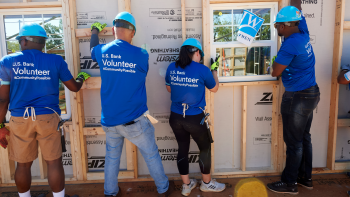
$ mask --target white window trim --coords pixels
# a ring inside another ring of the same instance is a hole
[[[1,9],[0,20],[0,58],[1,58],[7,55],[4,24],[4,15],[18,15],[45,14],[61,14],[63,18],[62,8],[57,7],[59,8],[42,8],[14,9]],[[62,114],[61,117],[63,119],[70,119],[71,117],[71,106],[70,95],[70,91],[65,87],[66,109],[67,114]],[[65,43],[67,43],[66,40],[69,39],[64,30],[63,31]],[[7,113],[6,118],[7,121],[9,121],[10,116],[9,114],[11,113]],[[63,26],[63,27],[67,27],[65,20],[62,20]],[[67,51],[65,51],[66,57],[68,56]]]
[[[210,7],[210,53],[213,60],[216,55],[216,48],[229,48],[233,46],[236,47],[247,47],[247,46],[237,41],[229,42],[213,42],[214,38],[214,34],[213,27],[214,29],[213,18],[213,11],[216,10],[240,9],[266,8],[271,8],[270,22],[271,28],[271,40],[254,41],[250,47],[265,46],[271,46],[271,60],[277,53],[277,45],[278,39],[277,30],[273,26],[274,19],[276,18],[278,11],[278,2],[263,2],[261,3],[240,3],[218,4],[211,4]],[[256,81],[261,81],[276,80],[277,78],[270,75],[245,76],[240,76],[220,77],[218,72],[219,82],[233,82]]]

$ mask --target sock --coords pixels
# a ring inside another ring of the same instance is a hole
[[[26,191],[28,192],[22,193],[18,193],[19,195],[19,197],[31,197],[30,190]]]
[[[63,191],[57,193],[53,192],[53,197],[64,197],[65,195],[65,189],[61,190]]]
[[[203,183],[208,184],[212,181],[211,180],[207,183],[203,181]]]
[[[191,179],[189,184],[186,185],[190,186],[191,182]]]

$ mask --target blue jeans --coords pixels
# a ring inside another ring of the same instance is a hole
[[[107,127],[103,126],[103,130],[105,131],[106,135],[106,161],[104,170],[105,174],[104,195],[115,195],[119,192],[118,181],[118,177],[120,162],[124,140],[125,137],[131,142],[136,145],[144,158],[150,173],[156,184],[158,193],[164,193],[168,190],[169,184],[168,178],[165,174],[160,155],[159,156],[158,148],[156,144],[154,132],[155,130],[153,126],[149,120],[143,115],[133,121],[136,123],[127,126],[121,125],[116,126],[112,127]]]
[[[295,183],[298,177],[307,179],[311,179],[312,167],[312,149],[310,129],[313,117],[313,112],[320,100],[320,94],[318,86],[316,85],[307,89],[296,92],[285,92],[282,99],[281,110],[283,125],[283,137],[287,147],[286,156],[286,165],[282,175],[281,180],[286,183]]]

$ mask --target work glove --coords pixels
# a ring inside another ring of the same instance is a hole
[[[5,149],[7,148],[8,142],[6,138],[6,136],[9,136],[9,130],[5,127],[3,123],[1,124],[0,125],[0,145]]]
[[[92,24],[91,27],[91,32],[93,29],[97,29],[100,33],[107,25],[106,23],[102,24],[100,22],[96,22]]]
[[[348,65],[341,65],[341,70],[345,70],[350,71],[350,64],[346,64]]]
[[[273,57],[271,62],[271,66],[272,66],[274,62],[277,57],[277,55]]]
[[[87,80],[87,79],[91,77],[92,76],[84,72],[80,72],[77,77],[76,79],[82,79],[83,81],[83,82]]]
[[[214,62],[212,57],[211,59],[211,70],[213,70],[217,71],[217,70],[219,66],[220,56],[216,57],[215,62]]]

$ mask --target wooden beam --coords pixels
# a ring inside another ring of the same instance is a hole
[[[87,37],[91,37],[91,29],[89,28],[85,28],[81,29],[75,29],[75,34],[76,38]],[[113,36],[113,34],[112,27],[105,27],[100,33],[99,31],[99,36]]]
[[[341,60],[343,44],[344,21],[345,7],[345,1],[340,0],[336,0],[336,10],[334,36],[333,62],[332,71],[332,77],[330,105],[329,122],[328,142],[327,155],[327,167],[331,170],[335,170],[335,163],[336,141],[337,134],[338,116],[338,111],[339,89],[339,85],[337,81]]]
[[[127,170],[132,171],[134,170],[134,166],[133,159],[134,159],[133,154],[133,148],[132,144],[133,145],[130,141],[125,138],[126,150],[126,158],[127,166]]]
[[[277,171],[278,165],[278,125],[279,109],[278,111],[279,105],[278,99],[279,97],[279,86],[275,85],[273,85],[273,89],[272,94],[273,98],[272,109],[272,114],[271,133],[271,162],[272,168],[276,171]]]
[[[62,7],[62,2],[60,1],[54,1],[50,2],[35,2],[11,3],[0,3],[0,9],[12,9],[29,8],[45,8],[58,7]]]
[[[131,0],[124,0],[125,6],[125,11],[129,12],[130,14],[131,12]]]
[[[186,13],[185,0],[181,0],[181,6],[182,22],[182,41],[184,42],[186,39]]]
[[[88,173],[87,174],[87,180],[104,180],[104,172],[90,172]],[[130,179],[134,178],[134,171],[130,171],[129,170],[125,171],[119,171],[118,178],[119,179]]]
[[[90,77],[89,79],[85,81],[81,89],[100,89],[101,87],[101,77]]]
[[[345,21],[344,24],[344,30],[350,30],[350,21]]]
[[[2,183],[9,183],[11,180],[11,174],[9,158],[8,148],[6,149],[0,147],[0,163],[1,177]]]
[[[232,126],[233,124],[232,131],[233,134],[232,139],[232,167],[234,167],[234,156],[235,144],[234,140],[235,140],[234,136],[235,132],[235,126],[234,121],[235,115],[234,111],[235,112],[234,108],[235,110],[235,98],[234,100],[235,96],[234,98],[235,92],[235,87],[232,87],[232,92],[233,96],[232,103],[232,112],[233,116],[232,121]]]
[[[245,82],[239,82],[223,83],[219,83],[220,87],[224,87],[241,86],[250,86],[267,85],[279,85],[279,81],[275,80],[273,81],[261,81]]]
[[[280,0],[210,0],[210,4],[215,4],[230,3],[248,3],[263,2],[277,2]]]
[[[46,179],[47,177],[47,164],[43,157],[40,146],[38,149],[39,168],[40,170],[40,178],[42,179]]]
[[[350,127],[350,119],[338,119],[337,123],[337,127]]]
[[[72,120],[73,132],[76,136],[75,137],[75,141],[76,143],[74,148],[77,150],[76,155],[80,153],[80,156],[77,156],[76,160],[82,161],[81,166],[77,166],[77,180],[87,180],[87,169],[88,171],[87,162],[88,164],[87,155],[86,142],[86,138],[83,133],[83,128],[85,124],[84,112],[83,101],[83,96],[82,91],[80,91],[76,93],[71,93],[71,98],[73,99],[72,104]],[[76,38],[74,33],[71,34],[72,45],[72,49],[74,70],[72,72],[73,76],[76,76],[80,71],[80,59],[79,40],[80,39]],[[76,8],[76,0],[69,0],[69,15],[71,32],[75,32],[75,29],[77,29]]]
[[[242,171],[246,171],[246,144],[247,120],[247,86],[242,86],[242,115],[241,136],[241,169]]]

